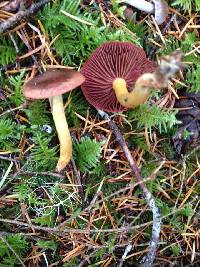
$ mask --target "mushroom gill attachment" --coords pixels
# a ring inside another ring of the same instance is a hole
[[[81,86],[84,95],[90,104],[92,104],[95,108],[110,112],[117,112],[125,110],[126,105],[124,106],[120,105],[125,101],[119,101],[124,94],[129,93],[133,90],[136,81],[143,73],[152,73],[155,69],[156,63],[148,60],[143,49],[129,42],[120,42],[116,41],[114,42],[109,42],[105,43],[94,51],[90,58],[85,63],[81,71],[85,78],[85,82]]]
[[[50,103],[51,109],[52,114],[60,144],[60,156],[57,163],[56,170],[59,172],[63,170],[69,162],[72,156],[72,142],[67,122],[65,115],[63,103],[62,94],[70,91],[81,85],[85,79],[82,74],[76,71],[67,69],[50,69],[41,75],[37,76],[25,84],[23,90],[23,94],[27,97],[33,99],[44,99],[48,98]]]

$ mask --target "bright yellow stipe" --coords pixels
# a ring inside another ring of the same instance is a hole
[[[62,95],[51,97],[50,100],[51,109],[57,133],[60,144],[60,156],[56,167],[56,171],[60,172],[64,169],[69,162],[72,156],[72,142],[65,115],[63,103]]]
[[[125,79],[120,78],[116,78],[113,82],[113,88],[115,92],[116,96],[118,100],[121,105],[127,108],[133,108],[145,102],[148,98],[150,94],[154,84],[154,75],[150,73],[146,73],[139,77],[135,84],[134,89],[130,92],[128,92]]]

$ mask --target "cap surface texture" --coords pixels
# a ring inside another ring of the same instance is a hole
[[[121,106],[116,97],[113,88],[113,81],[117,78],[123,78],[127,84],[127,88],[130,93],[134,87],[134,85],[138,77],[145,73],[154,71],[156,66],[155,62],[149,61],[146,57],[145,53],[143,49],[129,42],[120,42],[117,41],[113,42],[109,42],[105,43],[94,51],[90,58],[86,61],[81,71],[81,72],[85,77],[85,82],[81,86],[84,95],[90,104],[92,104],[95,108],[103,110],[109,112],[118,112],[126,109],[122,106]]]
[[[85,79],[83,75],[81,73],[74,70],[68,69],[49,69],[44,73],[40,75],[35,77],[29,81],[25,84],[23,89],[23,93],[27,98],[38,99],[43,99],[62,94],[70,91],[81,85],[84,81]]]

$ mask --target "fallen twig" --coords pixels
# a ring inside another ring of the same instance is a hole
[[[161,29],[161,34],[164,35],[166,34],[172,23],[175,19],[176,18],[176,14],[172,15],[171,17],[168,21],[163,29]],[[151,59],[155,58],[157,47],[154,45],[155,46],[151,46],[148,54],[148,57]],[[153,39],[155,40],[153,41],[158,42],[160,38],[159,34],[156,38]],[[148,43],[149,42],[149,38],[147,38]]]
[[[0,114],[0,118],[1,117],[8,114],[9,113],[13,113],[13,111],[19,110],[23,108],[24,108],[24,104],[22,105],[17,107],[7,110],[4,112]]]
[[[118,267],[122,267],[126,258],[126,257],[131,250],[132,248],[132,244],[128,244],[126,247],[126,248],[123,255],[122,256]]]
[[[16,159],[10,158],[5,156],[1,156],[0,154],[0,159],[8,161],[17,162],[19,161]]]
[[[24,11],[20,11],[16,14],[0,24],[0,33],[3,33],[9,30],[15,26],[20,20],[25,19],[32,15],[42,8],[45,4],[49,3],[52,0],[41,0],[41,1],[35,4],[32,4],[29,8]]]
[[[74,174],[76,179],[76,183],[79,187],[78,188],[78,192],[81,198],[82,202],[83,205],[84,203],[84,190],[83,185],[82,183],[80,174],[78,170],[75,162],[73,158],[72,157],[71,161],[73,169]]]
[[[141,266],[144,267],[148,267],[152,266],[156,253],[159,239],[161,223],[161,218],[159,210],[152,195],[147,188],[140,174],[140,173],[139,169],[132,156],[124,138],[116,125],[111,119],[108,114],[102,111],[98,111],[101,117],[102,117],[108,120],[109,126],[112,131],[114,134],[126,157],[128,161],[132,171],[135,176],[138,183],[144,195],[150,209],[151,209],[153,216],[152,238],[151,239],[150,248],[148,254],[144,258],[142,261]]]
[[[0,181],[0,190],[3,185],[11,170],[13,165],[13,164],[12,160],[7,170],[3,176]]]
[[[110,229],[89,229],[87,228],[83,229],[67,228],[65,227],[64,229],[60,230],[60,227],[48,227],[40,226],[32,224],[31,225],[18,220],[13,220],[0,218],[0,222],[8,224],[12,224],[27,228],[32,228],[35,230],[41,231],[49,233],[53,233],[59,236],[62,236],[67,233],[73,234],[74,233],[84,234],[97,233],[119,233],[123,232],[123,233],[131,231],[136,229],[140,229],[140,228],[149,226],[152,222],[147,222],[139,225],[122,227],[118,228]]]
[[[47,233],[51,233],[55,234],[59,236],[64,236],[64,234],[69,233],[89,234],[92,233],[119,233],[123,232],[123,233],[139,229],[143,227],[146,227],[154,223],[151,221],[138,225],[122,227],[118,228],[108,229],[82,229],[66,228],[61,230],[59,226],[55,227],[45,227],[32,224],[31,225],[27,223],[21,222],[23,221],[8,219],[0,218],[0,222],[8,224],[12,224],[23,227],[28,228],[34,228],[35,230],[42,231]],[[161,219],[165,219],[174,214],[181,211],[182,209],[183,208],[179,208],[174,211],[166,215],[161,217]]]

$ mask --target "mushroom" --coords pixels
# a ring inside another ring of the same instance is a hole
[[[105,43],[97,49],[94,52],[84,65],[81,71],[85,77],[85,81],[81,86],[83,93],[90,104],[92,104],[97,109],[110,112],[118,112],[123,110],[126,108],[133,108],[145,102],[148,98],[153,88],[160,89],[168,86],[169,79],[175,75],[179,71],[186,67],[185,66],[182,61],[183,54],[180,50],[176,50],[169,55],[161,57],[160,65],[157,68],[155,62],[149,61],[146,57],[143,49],[136,46],[128,42],[115,42],[109,42]]]
[[[155,17],[155,21],[156,21],[158,25],[162,24],[165,20],[168,15],[169,11],[168,5],[166,1],[162,0],[152,0],[153,3],[149,2],[145,0],[120,0],[117,2],[122,3],[126,3],[142,11],[149,13],[154,13]]]
[[[70,161],[72,154],[72,143],[70,134],[64,111],[63,101],[62,94],[70,91],[81,85],[85,80],[82,74],[76,71],[68,69],[50,69],[44,73],[32,79],[25,84],[23,89],[23,93],[27,98],[36,99],[44,99],[48,98],[50,103],[52,113],[60,144],[60,156],[56,168],[58,172],[62,171]]]
[[[156,63],[148,60],[143,49],[129,42],[120,42],[116,41],[114,42],[108,42],[97,48],[91,56],[85,63],[81,71],[81,72],[85,77],[85,81],[81,86],[84,95],[88,101],[91,104],[98,109],[110,112],[117,112],[122,111],[126,108],[130,108],[138,106],[140,104],[145,102],[150,94],[153,87],[153,83],[154,75],[153,78],[151,74],[155,69]],[[141,75],[145,73],[145,76]]]

